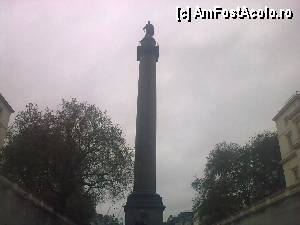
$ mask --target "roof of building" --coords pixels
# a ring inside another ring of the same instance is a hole
[[[294,95],[291,96],[285,104],[274,117],[272,120],[274,121],[277,120],[280,115],[293,103],[296,99],[300,99],[300,91],[296,91]]]
[[[13,109],[2,95],[0,92],[0,101],[3,102],[3,103],[8,109],[11,113],[14,113],[15,111]]]

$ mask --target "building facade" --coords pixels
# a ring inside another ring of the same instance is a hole
[[[13,109],[8,103],[2,95],[0,93],[0,147],[3,145],[5,136],[6,136],[7,129],[10,116],[14,111]]]
[[[275,121],[278,133],[278,137],[280,148],[282,160],[281,162],[283,167],[287,187],[294,185],[300,182],[300,91],[297,91],[286,103],[275,116],[272,121]]]

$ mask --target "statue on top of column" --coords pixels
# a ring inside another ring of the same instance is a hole
[[[154,27],[150,22],[149,20],[148,23],[144,26],[143,30],[145,31],[145,35],[143,39],[140,42],[142,46],[146,46],[151,47],[156,46],[156,42],[154,38],[153,39],[154,31]]]
[[[149,20],[148,22],[143,29],[143,30],[146,32],[145,37],[152,37],[154,34],[154,27],[150,22]]]

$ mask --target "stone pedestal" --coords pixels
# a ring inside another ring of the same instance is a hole
[[[162,225],[163,219],[163,212],[165,208],[165,207],[162,202],[162,199],[158,194],[154,193],[138,193],[132,192],[128,197],[126,205],[124,208],[125,210],[125,224],[128,225]]]

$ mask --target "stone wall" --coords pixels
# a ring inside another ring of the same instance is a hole
[[[231,217],[221,221],[214,225],[300,225],[300,185],[299,183],[288,188],[283,192],[274,195],[270,197],[235,215]]]
[[[76,225],[76,224],[64,217],[57,213],[53,211],[53,209],[23,190],[15,184],[12,183],[2,176],[0,176],[0,225]]]
[[[284,172],[287,187],[296,183],[300,181],[300,93],[298,90],[288,101],[281,109],[273,119],[276,123],[278,134],[278,138],[279,142],[282,161],[281,161]]]
[[[12,108],[1,94],[0,92],[0,148],[4,143],[4,139],[6,135],[8,124],[11,113],[15,112],[14,111]]]

